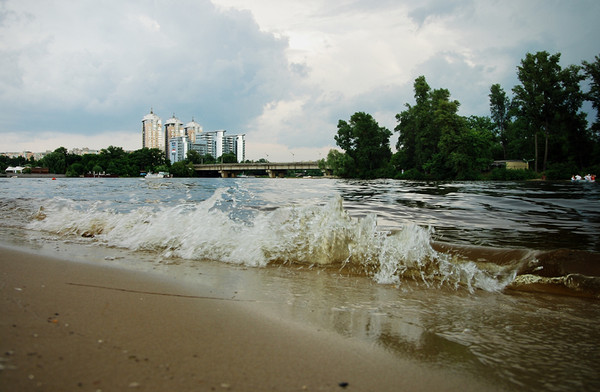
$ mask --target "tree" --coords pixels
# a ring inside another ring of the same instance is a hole
[[[191,163],[194,164],[201,164],[202,162],[202,157],[200,153],[198,151],[194,150],[189,150],[187,153],[187,155],[186,160]]]
[[[83,175],[85,171],[84,165],[78,162],[71,165],[69,167],[66,172],[67,177],[77,177]]]
[[[600,57],[597,55],[594,62],[590,63],[586,61],[583,62],[584,73],[589,82],[590,89],[585,98],[592,103],[592,107],[596,110],[596,119],[592,127],[592,129],[597,136],[600,132]]]
[[[505,92],[499,84],[495,84],[491,86],[489,96],[491,117],[494,122],[498,138],[499,138],[503,151],[503,159],[506,159],[507,153],[508,137],[507,133],[510,120],[510,101]]]
[[[406,103],[406,110],[396,115],[398,123],[394,130],[399,133],[398,141],[396,146],[399,153],[395,161],[402,166],[403,169],[410,169],[414,168],[420,171],[424,171],[424,167],[428,164],[436,150],[439,139],[436,130],[431,127],[433,120],[433,101],[431,89],[424,76],[420,76],[415,79],[414,88],[416,105],[412,106]],[[440,96],[439,92],[436,92],[436,96]]]
[[[200,155],[200,160],[199,164],[213,164],[217,163],[217,160],[210,154],[206,154],[204,155]]]
[[[218,161],[221,163],[237,163],[237,156],[233,153],[226,153],[219,157]]]
[[[396,119],[399,124],[393,129],[399,133],[396,145],[397,152],[394,156],[394,167],[398,170],[416,167],[416,136],[417,131],[416,116],[416,109],[414,109],[408,104],[406,104],[406,110],[396,115]]]
[[[575,65],[570,65],[562,70],[560,74],[560,79],[561,89],[559,99],[559,109],[555,116],[556,128],[554,142],[550,147],[556,162],[565,162],[569,160],[575,160],[580,168],[586,166],[590,163],[592,152],[591,136],[587,129],[587,121],[585,113],[581,111],[586,95],[582,91],[580,85],[585,77],[581,71],[582,67]]]
[[[577,124],[582,101],[579,83],[582,79],[579,67],[573,66],[563,70],[559,64],[561,53],[550,55],[546,50],[535,54],[527,53],[518,69],[518,77],[521,85],[514,86],[513,90],[518,111],[534,140],[535,158],[535,169],[537,173],[539,166],[538,135],[542,135],[544,139],[544,154],[542,170],[546,170],[551,138],[560,139],[564,134],[566,124]]]
[[[186,164],[184,161],[180,161],[172,164],[170,169],[170,173],[175,177],[190,177],[194,176],[195,172],[193,166],[194,165],[190,163]]]
[[[459,102],[450,98],[450,92],[446,89],[436,89],[432,91],[426,81],[424,76],[419,76],[414,83],[416,105],[412,106],[406,103],[406,110],[396,115],[398,123],[394,130],[399,132],[397,147],[398,152],[393,159],[394,166],[398,169],[402,168],[411,171],[411,177],[415,177],[414,169],[430,178],[470,178],[474,176],[475,168],[482,166],[475,163],[476,158],[473,154],[469,144],[476,135],[471,132],[465,119],[458,115]]]
[[[129,154],[128,158],[129,164],[139,172],[152,172],[156,171],[156,167],[166,164],[166,160],[164,152],[157,148],[149,148],[145,147],[141,149],[136,150]]]
[[[51,173],[60,174],[65,174],[66,170],[66,160],[67,150],[63,147],[58,147],[54,152],[50,153],[43,157],[41,161],[43,166],[47,167]]]
[[[389,145],[389,139],[392,133],[386,127],[380,127],[373,117],[369,114],[362,112],[357,112],[351,116],[349,123],[339,119],[338,126],[338,131],[335,139],[338,146],[343,149],[348,156],[352,159],[352,167],[350,171],[355,176],[361,178],[373,178],[380,177],[383,171],[387,169],[392,154]]]
[[[354,163],[353,159],[346,154],[332,148],[328,153],[325,167],[329,167],[331,170],[334,176],[347,178],[354,176]]]

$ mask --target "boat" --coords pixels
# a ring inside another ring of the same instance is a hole
[[[150,172],[145,175],[144,178],[147,179],[155,179],[170,178],[171,176],[168,172],[164,172],[160,171],[162,172],[154,173]]]

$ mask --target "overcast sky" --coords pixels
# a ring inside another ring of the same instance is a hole
[[[412,85],[415,78],[424,74],[431,88],[447,88],[461,104],[460,114],[489,115],[488,96],[491,84],[500,83],[508,93],[517,82],[515,69],[527,52],[560,52],[562,66],[593,60],[600,52],[600,0],[428,0],[414,1],[392,0],[143,0],[0,0],[0,151],[41,151],[75,147],[104,148],[111,145],[132,149],[141,149],[141,119],[152,108],[164,121],[174,114],[185,123],[195,119],[206,131],[224,129],[230,134],[246,133],[247,159],[267,158],[272,161],[309,160],[323,158],[334,145],[338,122],[361,110],[372,114],[380,125],[392,130],[396,126],[395,115],[414,102]]]

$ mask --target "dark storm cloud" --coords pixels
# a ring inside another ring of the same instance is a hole
[[[175,112],[183,121],[190,121],[192,116],[209,128],[241,128],[247,118],[259,115],[265,102],[285,96],[290,73],[284,52],[287,42],[259,29],[251,14],[245,11],[219,11],[208,1],[167,2],[161,0],[146,8],[146,2],[60,3],[55,7],[34,7],[35,2],[25,1],[24,4],[4,3],[2,35],[12,41],[0,48],[1,69],[0,82],[3,91],[0,96],[3,114],[2,131],[20,131],[53,130],[65,132],[95,132],[133,127],[138,130],[141,117],[153,107],[165,119]],[[5,10],[13,5],[16,10]]]

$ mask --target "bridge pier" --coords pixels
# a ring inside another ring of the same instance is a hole
[[[220,174],[222,178],[235,178],[236,176],[237,175],[233,172],[228,171],[224,170],[220,170],[219,173]]]
[[[266,171],[270,178],[275,178],[279,177],[280,178],[284,178],[286,171],[287,170],[280,170],[268,169]]]

